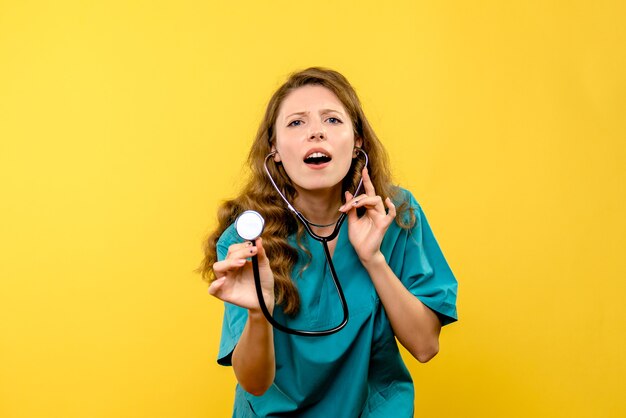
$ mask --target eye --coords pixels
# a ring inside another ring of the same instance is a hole
[[[326,121],[332,124],[341,124],[342,122],[341,120],[335,117],[330,117],[326,119]]]
[[[286,126],[290,127],[293,127],[302,125],[303,121],[298,119],[292,121]]]

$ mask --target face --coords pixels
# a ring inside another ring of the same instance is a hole
[[[276,134],[275,161],[281,163],[298,191],[320,191],[341,187],[341,182],[349,171],[354,153],[354,146],[361,146],[361,140],[354,137],[353,124],[340,100],[332,91],[320,85],[307,85],[292,91],[283,101],[280,107],[275,126]]]

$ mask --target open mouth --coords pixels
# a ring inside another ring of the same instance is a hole
[[[328,155],[322,152],[314,152],[305,157],[304,161],[306,164],[315,165],[320,165],[331,161],[332,158]]]

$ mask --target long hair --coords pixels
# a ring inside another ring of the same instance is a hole
[[[313,67],[293,74],[271,97],[248,156],[249,178],[239,196],[222,204],[218,210],[218,226],[204,243],[204,258],[197,270],[210,284],[215,278],[212,267],[217,260],[216,244],[222,234],[236,219],[239,214],[250,209],[259,212],[264,218],[263,245],[267,253],[274,276],[275,304],[280,304],[286,314],[292,315],[298,312],[300,305],[299,293],[292,280],[292,271],[298,260],[298,251],[288,243],[287,237],[293,234],[302,235],[304,229],[278,196],[264,170],[264,160],[276,142],[275,123],[283,100],[294,90],[307,85],[318,85],[327,88],[337,96],[348,113],[353,124],[354,137],[362,140],[362,148],[369,156],[368,172],[376,191],[383,199],[390,197],[393,201],[398,188],[392,185],[387,153],[366,118],[356,92],[344,76],[333,70],[317,67]],[[268,162],[268,168],[278,187],[292,203],[296,197],[297,191],[281,165]],[[360,179],[364,163],[363,158],[355,158],[342,184],[342,191],[354,192]],[[397,207],[396,221],[402,228],[410,228],[414,222],[414,215],[409,211],[409,217],[403,216],[410,207],[404,202]],[[302,248],[309,257],[308,250]]]

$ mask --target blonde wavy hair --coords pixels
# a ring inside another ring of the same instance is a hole
[[[333,70],[317,67],[312,67],[291,75],[288,79],[271,97],[247,159],[250,173],[247,183],[236,198],[224,202],[218,209],[218,225],[204,243],[204,258],[196,271],[209,283],[216,279],[211,266],[218,261],[216,246],[221,235],[244,210],[255,210],[264,217],[263,245],[268,255],[275,282],[275,299],[286,314],[293,315],[299,311],[300,303],[298,291],[292,280],[292,272],[299,256],[297,249],[288,244],[287,237],[296,233],[299,243],[304,229],[278,196],[264,170],[264,161],[276,142],[275,124],[282,101],[294,90],[307,85],[318,85],[327,88],[337,96],[350,116],[353,126],[355,139],[362,139],[362,148],[369,156],[368,171],[376,191],[383,199],[390,197],[397,205],[396,223],[404,228],[410,228],[416,220],[407,202],[397,202],[398,188],[391,183],[387,153],[366,118],[356,92],[344,76]],[[270,162],[268,168],[277,185],[289,201],[293,202],[298,194],[281,164]],[[342,184],[342,191],[354,192],[360,179],[364,163],[364,158],[355,158]],[[311,253],[301,247],[309,258]]]

